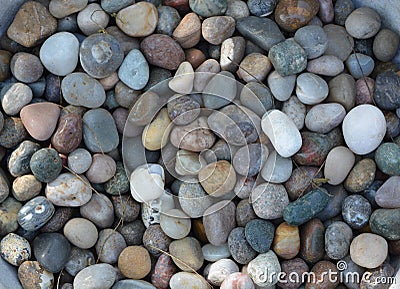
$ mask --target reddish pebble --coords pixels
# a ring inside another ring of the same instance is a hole
[[[176,9],[181,13],[179,14],[183,14],[183,15],[190,11],[189,2],[189,0],[164,0],[163,3],[163,5],[172,7]]]
[[[67,154],[71,152],[77,148],[80,144],[82,140],[82,119],[80,115],[74,113],[70,113],[62,116],[60,119],[58,127],[52,138],[52,144],[56,150],[60,153]]]
[[[374,79],[367,77],[366,77],[356,81],[356,105],[365,104],[371,104],[374,102],[373,99],[373,95],[375,83]]]
[[[236,273],[231,274],[225,279],[221,285],[220,289],[254,289],[255,287],[253,282],[249,276],[249,275],[240,272],[236,272]]]
[[[177,272],[177,268],[172,260],[172,258],[165,254],[162,254],[158,259],[156,263],[154,271],[151,276],[151,281],[154,286],[158,289],[167,289],[169,285],[169,282],[172,276]]]
[[[188,49],[185,52],[186,61],[187,61],[192,65],[193,69],[195,69],[203,63],[206,59],[206,57],[202,51],[198,49],[192,48]]]

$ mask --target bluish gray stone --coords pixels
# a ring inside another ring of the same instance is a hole
[[[110,13],[114,13],[119,11],[122,9],[135,3],[135,0],[101,0],[101,6],[106,12]]]
[[[307,65],[307,55],[305,51],[297,42],[292,39],[289,39],[285,41],[277,44],[272,47],[269,51],[268,56],[273,65],[278,73],[282,76],[294,75],[306,69]]]
[[[29,201],[19,210],[18,217],[18,222],[22,228],[28,231],[33,231],[38,229],[45,225],[49,221],[53,215],[55,211],[53,204],[43,196],[39,196],[34,198]]]
[[[40,149],[40,145],[31,141],[27,140],[21,143],[12,153],[8,162],[8,169],[12,176],[16,177],[24,175],[30,173],[30,167],[29,163],[31,158],[34,153]]]
[[[362,78],[371,74],[374,68],[375,64],[373,58],[367,55],[366,55],[359,53],[354,53],[356,54],[351,54],[346,61],[346,65],[349,71],[354,78],[358,79]]]
[[[309,25],[301,28],[296,31],[294,38],[296,42],[300,44],[305,51],[307,55],[308,59],[313,59],[323,55],[328,45],[328,41],[327,36],[323,28],[315,25]]]
[[[118,75],[121,81],[129,87],[135,90],[140,90],[144,88],[147,83],[149,79],[149,75],[150,71],[149,66],[141,51],[137,49],[133,49],[128,53],[119,69]]]
[[[128,279],[126,280],[122,280],[116,283],[112,288],[113,289],[129,289],[133,288],[138,289],[157,289],[153,285],[148,282],[141,280],[134,280]]]
[[[261,17],[266,16],[272,14],[278,2],[278,0],[247,0],[247,5],[250,11],[253,15]]]
[[[62,162],[60,157],[57,151],[51,148],[44,148],[39,150],[33,154],[30,160],[30,168],[33,174],[39,181],[47,183],[52,181],[57,178],[60,173],[62,169]]]
[[[189,0],[189,5],[192,10],[197,14],[204,17],[208,17],[220,15],[224,14],[228,6],[228,1],[226,0]]]
[[[173,33],[173,32],[180,22],[181,18],[178,11],[174,8],[169,6],[160,6],[157,8],[159,20],[157,24],[156,33],[169,35],[170,37]]]
[[[0,278],[0,288],[3,289],[23,289],[19,281],[17,271],[17,267],[15,267],[10,264],[2,258],[0,258],[0,271],[2,276],[5,277],[6,275],[6,278]]]

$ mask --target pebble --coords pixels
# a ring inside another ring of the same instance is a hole
[[[196,180],[197,181],[183,182],[179,189],[179,194],[178,192],[180,206],[185,213],[192,218],[197,218],[203,216],[205,210],[211,206],[214,202],[212,198],[206,193],[200,183]]]
[[[325,23],[329,23],[333,21],[334,17],[334,11],[333,2],[330,0],[319,0],[320,8],[318,14],[319,18]]]
[[[88,108],[96,108],[101,106],[105,102],[106,97],[104,89],[100,83],[85,73],[79,72],[75,72],[68,75],[64,78],[61,83],[61,88],[63,96],[66,102],[72,105],[77,106],[82,106]]]
[[[306,262],[315,263],[319,261],[323,258],[325,251],[325,240],[324,236],[325,228],[321,220],[317,218],[314,218],[303,225],[302,229],[300,232],[300,245],[301,243],[300,251],[300,255]]]
[[[323,28],[327,36],[328,41],[328,45],[325,51],[324,55],[333,55],[337,57],[343,61],[345,61],[348,57],[353,51],[354,45],[354,39],[349,35],[344,27],[338,25],[332,24],[327,24]]]
[[[241,91],[240,96],[240,100],[242,105],[246,107],[255,113],[260,117],[267,111],[273,107],[273,96],[269,88],[257,82],[250,82],[245,85]]]
[[[236,272],[229,275],[222,283],[220,288],[223,289],[255,289],[254,284],[249,275],[240,272]]]
[[[39,80],[43,73],[43,66],[39,58],[35,55],[23,52],[15,53],[11,59],[10,66],[11,71],[14,77],[19,81],[26,83],[33,83]]]
[[[89,168],[86,172],[86,176],[89,181],[94,184],[107,182],[109,180],[115,175],[116,169],[116,164],[114,160],[110,156],[101,154],[94,154],[92,158],[92,162],[90,167]]]
[[[115,13],[126,7],[131,5],[135,3],[135,1],[131,0],[116,1],[112,0],[102,0],[101,2],[101,6],[106,12],[111,13],[109,14]]]
[[[153,65],[163,68],[171,70],[177,69],[181,62],[185,61],[185,56],[183,51],[179,44],[175,40],[170,37],[166,35],[158,34],[154,34],[147,37],[141,42],[141,49],[148,62]],[[165,57],[165,55],[169,55],[169,57]]]
[[[352,151],[346,147],[342,146],[339,146],[332,149],[327,156],[325,163],[324,172],[324,176],[328,179],[328,183],[332,185],[337,185],[343,182],[346,178],[354,165],[355,161],[355,157]]]
[[[118,267],[121,272],[125,277],[133,279],[141,279],[150,273],[151,267],[151,263],[150,256],[147,250],[140,246],[128,246],[123,250],[119,256],[118,261]],[[132,263],[137,265],[132,267]]]
[[[185,51],[185,57],[188,62],[192,65],[193,69],[197,69],[205,60],[206,62],[206,56],[201,50],[194,48],[192,48]]]
[[[299,164],[304,165],[310,165],[321,166],[325,160],[328,154],[334,145],[331,140],[327,136],[327,135],[309,132],[301,132],[302,140],[303,144],[299,152],[294,156],[294,160]]]
[[[343,219],[348,225],[354,229],[360,229],[367,225],[372,211],[371,206],[367,199],[360,195],[354,194],[356,195],[351,195],[345,198],[342,205],[342,213]]]
[[[190,94],[192,91],[193,87],[194,75],[194,71],[192,66],[189,62],[185,61],[180,64],[175,74],[174,78],[170,80],[168,84],[170,89],[171,89],[176,92],[182,94]]]
[[[1,94],[2,95],[1,100],[1,104],[4,111],[7,115],[17,115],[24,106],[31,102],[33,95],[31,88],[27,85],[22,83],[16,83],[10,85],[8,89],[4,87]],[[3,121],[4,123],[4,118]]]
[[[71,33],[67,32],[60,32],[53,35],[46,40],[43,44],[40,49],[40,59],[45,68],[50,72],[55,75],[60,76],[66,76],[74,71],[78,63],[79,46],[79,42],[77,38]]]
[[[68,261],[65,266],[65,270],[72,276],[76,276],[80,271],[87,267],[95,264],[95,260],[94,256],[92,252],[88,250],[79,248],[77,247],[72,247],[71,252],[71,254]]]
[[[307,110],[305,105],[299,100],[297,96],[293,95],[288,100],[284,102],[282,108],[282,112],[286,114],[294,122],[298,130],[303,129],[305,121],[306,113]]]
[[[43,268],[39,262],[35,261],[25,261],[19,266],[18,271],[18,277],[24,289],[25,288],[39,289],[44,288],[52,288],[54,284],[54,275],[50,272]]]
[[[264,220],[258,219],[250,220],[245,226],[245,235],[247,241],[253,249],[259,253],[266,253],[270,248],[272,244],[274,237],[274,233],[275,227],[271,222]]]
[[[174,264],[171,257],[165,254],[162,254],[158,259],[155,265],[154,270],[151,276],[151,280],[152,284],[158,288],[163,289],[167,289],[171,278],[177,271],[177,267]]]
[[[286,273],[285,274],[285,275],[278,283],[279,286],[284,289],[296,289],[300,287],[301,283],[300,279],[298,280],[290,278],[290,274],[297,276],[304,276],[305,273],[309,271],[308,265],[300,258],[293,258],[295,259],[282,261],[281,266],[282,272]]]
[[[316,74],[326,76],[335,76],[343,72],[344,69],[344,65],[341,59],[337,58],[336,56],[330,55],[324,55],[312,60],[308,62],[307,67],[307,71]]]
[[[33,231],[38,229],[48,222],[54,213],[55,209],[52,203],[49,202],[46,198],[42,196],[38,196],[30,200],[19,210],[18,215],[18,222],[22,228],[28,231]]]
[[[146,228],[141,220],[137,220],[130,223],[127,223],[117,229],[123,236],[128,246],[137,245],[138,245],[142,244],[142,240],[144,232],[145,232]]]
[[[62,163],[61,159],[56,150],[49,148],[42,148],[33,154],[30,160],[30,168],[33,174],[39,181],[47,183],[54,181],[59,175],[62,169]]]
[[[240,264],[247,264],[257,256],[257,253],[248,242],[246,239],[245,228],[241,227],[235,227],[230,233],[228,239],[228,247],[233,259]]]
[[[182,270],[187,272],[191,272],[192,270],[196,271],[202,267],[204,260],[202,253],[201,246],[198,240],[192,237],[187,237],[182,239],[173,241],[171,243],[169,246],[169,251],[173,257],[172,259],[178,268]]]
[[[271,110],[264,115],[261,122],[261,126],[263,131],[269,138],[277,153],[283,157],[289,157],[295,154],[301,147],[302,143],[301,136],[296,126],[292,120],[285,114],[278,110]],[[281,126],[285,128],[285,130],[280,130]]]
[[[20,118],[16,117],[10,117],[4,119],[4,123],[3,128],[0,132],[0,145],[7,149],[10,149],[18,145],[28,137],[28,134]]]
[[[189,13],[184,16],[173,32],[172,37],[179,43],[182,48],[190,48],[198,44],[200,40],[201,36],[201,23],[199,17],[194,13]]]
[[[34,47],[56,31],[57,27],[57,22],[56,20],[43,5],[38,2],[28,1],[20,7],[7,31],[7,36],[12,40],[19,44],[23,45],[25,47]]]
[[[275,150],[269,154],[264,166],[261,171],[261,175],[264,180],[268,182],[277,183],[283,183],[287,181],[290,177],[292,173],[293,166],[292,162],[290,158],[284,158],[279,155]]]
[[[311,268],[310,273],[314,273],[315,278],[310,278],[306,281],[305,285],[305,289],[332,289],[336,288],[339,284],[339,280],[334,279],[330,280],[325,272],[331,272],[332,276],[335,276],[340,273],[337,268],[336,265],[329,261],[324,260],[317,263]]]
[[[270,60],[264,55],[260,53],[251,53],[244,58],[240,64],[240,67],[237,72],[237,75],[246,82],[253,82],[258,81],[262,82],[266,77],[270,71],[272,67]]]
[[[35,238],[32,245],[34,253],[35,258],[40,264],[43,268],[52,273],[60,272],[67,262],[71,251],[71,247],[68,241],[62,234],[58,233],[44,233]]]
[[[82,249],[87,249],[93,247],[96,243],[98,239],[98,231],[95,225],[90,221],[86,219],[82,218],[73,218],[68,221],[65,225],[63,231],[66,238],[74,245]]]
[[[307,128],[311,131],[319,133],[327,133],[333,129],[341,124],[346,114],[345,108],[341,104],[335,103],[329,103],[325,104],[319,104],[312,107],[308,112],[305,118],[305,124]]]
[[[99,233],[97,242],[95,246],[96,252],[98,256],[100,262],[108,263],[109,264],[113,264],[117,262],[118,258],[121,253],[127,246],[124,237],[120,233],[115,231],[112,229],[105,229],[99,232]]]
[[[379,235],[368,233],[362,233],[353,239],[350,248],[350,255],[353,262],[360,266],[365,267],[370,269],[375,268],[381,265],[385,260],[387,256],[388,252],[388,245],[385,239]]]
[[[347,68],[351,74],[355,79],[360,79],[371,74],[374,68],[374,61],[372,57],[360,53],[356,53],[351,55],[350,55],[346,61],[346,64]]]
[[[397,195],[398,194],[397,189],[398,182],[400,181],[400,177],[398,176],[392,176],[382,184],[382,186],[376,191],[375,198],[376,203],[380,206],[380,207],[389,209],[394,208],[400,208],[400,206],[399,199]]]
[[[28,241],[22,237],[13,233],[11,233],[2,238],[0,245],[0,254],[2,258],[12,265],[16,266],[20,266],[26,260],[30,259],[31,255],[31,247]]]
[[[263,1],[259,1],[249,0],[247,4],[251,14],[252,14],[259,17],[264,17],[269,15],[272,14],[278,2],[277,0]]]
[[[63,18],[70,15],[80,11],[84,9],[87,6],[88,2],[87,0],[74,0],[69,3],[69,5],[64,5],[63,1],[61,0],[51,0],[49,4],[49,12],[55,17],[59,19]]]
[[[275,20],[282,29],[292,32],[304,26],[318,13],[320,6],[318,1],[312,0],[287,0],[283,1],[280,1],[276,7],[275,12]]]
[[[268,53],[268,57],[275,69],[280,75],[285,76],[297,74],[306,69],[307,65],[307,56],[303,48],[296,42],[292,39],[289,39],[282,42],[271,47]]]
[[[83,119],[83,136],[84,142],[86,146],[91,152],[98,153],[106,153],[110,152],[116,148],[119,143],[119,139],[117,129],[114,120],[109,112],[104,109],[100,108],[90,110],[84,114]]]
[[[216,246],[211,244],[207,244],[202,247],[202,253],[204,257],[205,260],[211,262],[215,262],[222,259],[229,258],[231,255],[227,243],[224,244]]]
[[[328,84],[329,89],[328,102],[335,102],[340,104],[348,111],[352,109],[355,105],[356,97],[356,91],[355,82],[354,78],[350,75],[346,73],[343,73],[330,80]]]
[[[252,205],[249,201],[247,195],[247,198],[242,200],[237,204],[236,217],[236,221],[238,226],[245,227],[248,222],[252,220],[257,218],[257,217],[253,209]]]
[[[26,140],[19,144],[17,148],[12,152],[10,157],[8,161],[8,169],[12,176],[15,177],[22,176],[22,175],[30,173],[30,169],[29,162],[33,154],[38,150],[39,150],[40,146],[32,141]]]
[[[339,260],[345,257],[348,253],[350,246],[351,241],[353,238],[353,234],[351,228],[345,223],[340,221],[336,221],[327,227],[325,233],[325,249],[326,253],[331,259],[335,260]]]
[[[267,79],[268,83],[268,87],[270,88],[271,92],[276,99],[280,101],[287,101],[290,97],[292,94],[296,81],[296,75],[282,76],[276,71],[274,71],[269,74]]]
[[[207,281],[216,286],[220,286],[225,279],[231,274],[237,272],[239,272],[239,268],[236,264],[235,262],[230,259],[221,259],[211,264],[210,268],[209,266],[209,271],[207,275]]]
[[[112,203],[114,208],[114,212],[117,219],[123,219],[125,223],[126,222],[131,222],[135,221],[138,217],[140,213],[140,204],[135,201],[134,201],[132,197],[128,195],[115,195],[110,199],[112,199]]]
[[[3,81],[10,77],[10,66],[9,66],[12,56],[12,54],[8,51],[4,50],[0,50],[0,81]]]
[[[171,37],[175,29],[179,24],[181,20],[181,16],[179,14],[178,10],[172,7],[168,6],[159,6],[157,7],[158,17],[158,21],[156,29],[156,33],[161,34],[165,34]]]
[[[324,54],[328,46],[328,39],[326,34],[322,27],[315,25],[307,25],[297,30],[294,36],[294,40],[299,44],[300,44],[306,53],[308,59],[314,59],[319,57]]]
[[[395,32],[389,29],[381,29],[375,37],[373,44],[373,52],[375,56],[379,61],[386,62],[391,61],[394,57],[396,55],[398,46],[399,46],[400,38]]]
[[[136,90],[140,90],[144,88],[147,83],[149,79],[149,66],[145,58],[141,52],[137,49],[132,49],[128,54],[123,61],[120,68],[118,72],[119,79],[130,88]]]
[[[77,149],[80,144],[82,140],[82,119],[80,115],[73,113],[69,113],[60,117],[57,129],[54,133],[52,139],[52,144],[55,149],[61,153],[68,154]]]
[[[219,0],[215,1],[209,0],[204,1],[196,0],[189,0],[189,5],[192,10],[197,14],[203,17],[209,17],[224,14],[227,9],[228,5],[228,1],[226,0]]]
[[[130,177],[131,194],[135,200],[141,203],[150,201],[161,197],[164,192],[164,184],[165,180],[164,169],[160,165],[154,164],[148,164],[137,167],[133,172]]]
[[[287,192],[284,186],[279,184],[266,183],[262,183],[254,188],[251,193],[250,201],[253,206],[254,211],[257,216],[263,219],[271,220],[281,218],[284,208],[289,204],[289,200]]]
[[[308,105],[312,105],[320,103],[328,97],[329,90],[328,85],[324,79],[317,75],[312,73],[307,72],[301,74],[297,77],[296,84],[296,95],[300,101],[304,104]]]
[[[17,229],[19,225],[17,220],[18,218],[18,213],[20,209],[22,206],[22,204],[11,197],[8,197],[7,199],[2,202],[0,208],[1,208],[0,213],[0,220],[2,224],[2,226],[0,229],[0,236],[4,236],[17,230]]]
[[[42,186],[41,182],[36,179],[33,175],[29,174],[28,174],[16,178],[13,182],[12,187],[12,193],[14,197],[15,198],[19,201],[27,201],[37,196],[41,192]]]
[[[283,217],[286,222],[290,225],[298,226],[305,223],[313,218],[327,206],[330,199],[330,195],[326,190],[322,188],[318,188],[311,191],[301,197],[295,201],[289,204],[284,208],[283,213]]]
[[[258,46],[264,50],[268,51],[275,45],[281,42],[285,39],[277,24],[273,21],[267,18],[263,18],[254,16],[250,16],[244,18],[238,19],[236,24],[236,28],[242,36],[251,41]]]
[[[268,149],[265,145],[259,144],[248,144],[250,145],[238,149],[233,158],[232,163],[233,167],[238,174],[249,177],[252,177],[258,174],[262,167],[265,163],[269,153]]]
[[[390,264],[390,263],[385,262],[380,267],[370,270],[366,271],[371,274],[370,282],[366,282],[365,280],[361,280],[360,288],[383,288],[388,286],[384,284],[378,284],[381,283],[376,281],[379,280],[386,280],[395,274],[395,270],[394,269]]]
[[[224,244],[227,240],[229,234],[236,224],[235,219],[235,215],[236,207],[233,203],[228,200],[224,200],[212,205],[204,212],[203,221],[205,231],[207,238],[211,244],[216,246]]]
[[[101,29],[106,28],[109,22],[110,17],[102,8],[99,4],[95,3],[91,3],[78,13],[77,18],[77,22],[78,26],[83,33],[88,36],[89,35],[97,33]]]
[[[201,27],[202,37],[208,42],[214,45],[219,45],[225,40],[232,36],[235,30],[235,19],[229,16],[213,16],[215,17],[210,17],[204,20]]]
[[[285,222],[283,222],[276,228],[275,235],[273,242],[273,251],[280,257],[284,259],[291,259],[295,257],[299,253],[300,249],[300,240],[299,229],[297,226],[293,226],[289,225]]]
[[[220,67],[215,64],[212,60],[207,60],[200,66],[203,66],[201,70],[197,71],[195,72],[209,72],[207,71],[218,73],[220,69],[232,72],[235,72],[237,68],[236,63],[240,63],[244,55],[245,51],[245,39],[240,36],[234,36],[236,37],[229,38],[223,41],[221,45],[220,54],[221,54],[220,59]],[[206,74],[199,76],[194,76],[200,79],[207,78],[207,79],[211,77]],[[203,91],[199,87],[198,91]],[[199,86],[204,88],[205,84],[203,86]],[[195,84],[195,89],[197,87]],[[205,64],[209,64],[206,66]],[[210,65],[213,64],[213,66]]]
[[[345,25],[345,21],[347,18],[355,8],[353,2],[350,0],[337,0],[334,6],[334,21],[336,24],[344,26]]]
[[[368,7],[360,7],[362,8],[355,9],[347,18],[345,22],[345,26],[348,33],[353,37],[359,39],[366,39],[372,37],[376,35],[380,29],[381,25],[381,18],[378,13],[374,10]]]
[[[168,236],[173,239],[181,239],[185,237],[190,233],[191,225],[191,221],[189,216],[182,211],[178,209],[173,209],[168,211],[161,215],[160,220],[160,224],[162,229],[166,234]]]
[[[157,256],[161,255],[161,252],[156,249],[160,249],[164,251],[168,251],[169,246],[171,242],[171,240],[163,231],[160,225],[156,224],[151,224],[146,230],[144,233],[143,238],[143,243],[147,250],[153,255]]]
[[[197,175],[202,168],[206,166],[206,162],[202,156],[196,153],[187,151],[185,150],[180,150],[177,152],[176,159],[175,170],[178,174],[183,175]]]
[[[260,254],[249,263],[247,269],[249,275],[255,284],[261,287],[268,287],[272,286],[276,284],[278,280],[277,275],[281,271],[281,267],[278,259],[274,252],[271,250],[266,253]],[[265,278],[263,274],[260,274],[260,272],[269,272],[268,274],[272,278]]]
[[[105,228],[109,227],[113,224],[114,218],[114,208],[112,203],[106,195],[100,193],[96,194],[93,194],[89,202],[80,207],[80,212],[81,216],[87,219],[93,223],[100,228]]]
[[[365,158],[367,159],[363,159],[356,163],[352,170],[350,172],[347,178],[344,183],[346,190],[352,193],[356,193],[361,192],[369,188],[372,184],[375,178],[376,166],[375,162],[371,159]]]
[[[77,148],[68,155],[68,167],[73,171],[78,174],[82,174],[88,170],[92,162],[92,157],[90,153],[85,149],[81,148]]]
[[[170,280],[169,285],[171,289],[187,288],[188,289],[205,289],[209,288],[209,285],[205,279],[201,276],[194,273],[184,272],[179,272],[175,274],[174,274]]]
[[[151,91],[147,91],[140,96],[135,103],[130,112],[128,116],[128,120],[134,125],[139,126],[143,126],[149,124],[154,117],[157,112],[159,108],[158,105],[160,101],[160,97],[155,93]],[[125,98],[134,91],[127,91],[120,96]],[[124,95],[126,92],[126,96]]]
[[[103,264],[95,264],[87,267],[82,270],[78,273],[74,279],[73,284],[73,289],[86,289],[90,288],[103,289],[110,289],[114,283],[116,279],[116,273],[114,267],[109,264]]]
[[[373,98],[378,107],[382,109],[388,110],[392,110],[397,109],[400,105],[400,101],[398,101],[400,84],[400,76],[392,71],[387,71],[381,73],[377,75],[375,82],[375,87],[373,91]]]
[[[384,237],[389,240],[400,240],[400,234],[398,218],[400,213],[400,209],[377,209],[371,215],[369,224],[372,232]]]
[[[221,73],[215,74],[204,88],[202,96],[204,105],[206,108],[213,109],[218,109],[228,104],[236,97],[237,87],[234,75],[227,71],[222,71]]]

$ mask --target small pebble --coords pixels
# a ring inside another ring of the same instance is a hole
[[[308,73],[303,73],[298,76],[296,82],[296,95],[301,102],[307,105],[312,105],[320,103],[328,96],[329,90],[328,85],[324,79],[317,75],[312,73],[306,72]]]
[[[248,273],[252,279],[255,284],[261,287],[267,287],[275,285],[277,283],[278,279],[275,274],[281,272],[281,267],[278,259],[274,252],[271,250],[266,253],[260,254],[249,263],[247,269]],[[264,278],[264,276],[258,272],[270,272],[272,278]]]
[[[342,206],[342,215],[345,222],[351,227],[355,229],[360,229],[368,224],[369,218],[371,214],[371,206],[367,199],[360,195],[351,195],[344,199]]]
[[[98,237],[98,231],[95,225],[90,221],[86,219],[82,218],[73,218],[66,223],[63,230],[65,237],[74,245],[82,249],[87,249],[92,247],[96,244]]]
[[[18,222],[22,228],[28,231],[33,231],[38,229],[42,227],[46,223],[50,220],[54,213],[55,209],[52,203],[43,196],[39,196],[30,200],[22,207],[18,213]]]
[[[105,229],[99,232],[99,233],[97,242],[95,246],[96,252],[100,261],[105,263],[112,264],[116,263],[120,254],[127,246],[124,237],[120,233],[115,231],[112,229]]]
[[[106,289],[110,289],[114,283],[116,279],[116,273],[114,267],[109,264],[95,264],[87,267],[82,270],[78,273],[74,279],[73,284],[73,289],[85,289],[89,288]]]
[[[280,257],[284,259],[291,259],[295,257],[299,253],[300,249],[300,240],[299,229],[297,226],[293,226],[289,225],[285,222],[283,222],[276,228],[275,235],[273,242],[273,249],[276,254]]]
[[[44,148],[39,150],[33,154],[30,160],[30,168],[33,174],[38,180],[42,182],[49,183],[55,180],[59,175],[62,169],[62,162],[60,157],[57,151],[53,149],[49,148]]]
[[[359,53],[355,53],[355,54],[350,55],[346,61],[346,64],[347,68],[351,74],[355,79],[360,79],[371,74],[374,68],[374,60],[370,56]]]
[[[287,192],[284,186],[279,184],[264,183],[259,185],[252,190],[250,198],[255,214],[260,218],[269,220],[281,218],[283,213],[284,208],[289,204],[289,200]]]
[[[374,10],[368,7],[362,7],[353,11],[348,17],[345,22],[345,26],[348,33],[355,38],[362,39],[366,39],[375,36],[378,32],[381,26],[381,18],[378,13]]]
[[[101,29],[106,28],[109,22],[110,17],[102,8],[99,4],[95,3],[91,3],[78,13],[77,18],[77,23],[81,31],[86,35],[90,35],[96,33]]]
[[[296,42],[292,39],[289,39],[282,42],[271,47],[268,53],[268,57],[275,69],[280,75],[285,76],[297,74],[306,69],[307,63],[307,56],[305,50]]]
[[[65,266],[65,270],[72,276],[76,276],[80,271],[87,267],[95,264],[95,260],[94,256],[92,252],[88,250],[79,248],[77,247],[72,247],[71,252],[71,254],[68,261]]]
[[[340,221],[336,221],[327,227],[325,233],[325,249],[326,253],[331,259],[335,260],[339,260],[345,257],[348,253],[353,235],[351,228],[345,223]]]
[[[121,272],[125,277],[133,279],[141,279],[150,273],[151,267],[151,263],[150,256],[147,250],[140,246],[127,246],[121,253],[118,258],[118,267]],[[135,266],[131,266],[132,263],[137,265]]]
[[[100,228],[105,228],[109,227],[113,224],[114,218],[114,208],[112,203],[106,195],[99,193],[97,194],[93,194],[89,202],[80,207],[80,214],[85,218],[92,222]]]
[[[388,252],[388,245],[385,239],[379,235],[368,233],[362,233],[353,239],[350,248],[350,254],[352,261],[359,265],[370,269],[375,268],[381,265],[385,260],[387,256]]]

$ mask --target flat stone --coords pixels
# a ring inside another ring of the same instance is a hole
[[[103,264],[97,264],[89,266],[84,269],[77,274],[74,280],[73,288],[80,289],[96,288],[101,289],[110,289],[114,283],[116,279],[116,273],[114,267],[109,264]]]
[[[375,66],[375,64],[373,58],[367,55],[365,55],[360,53],[356,53],[351,55],[350,55],[346,61],[346,65],[349,71],[354,78],[359,79],[360,79],[371,74]]]
[[[207,244],[202,247],[202,252],[205,260],[210,262],[214,262],[223,259],[230,257],[231,254],[230,254],[228,245],[226,244],[221,245],[217,246],[211,244]]]
[[[190,233],[191,227],[191,222],[190,217],[181,210],[177,209],[173,209],[166,212],[160,216],[160,223],[161,227],[166,234],[168,236],[173,239],[181,239],[186,237]]]
[[[385,260],[387,256],[388,252],[388,245],[385,239],[379,235],[368,233],[363,233],[354,238],[351,244],[350,249],[350,254],[352,261],[359,265],[370,269],[375,268],[381,265]]]
[[[298,98],[298,97],[294,95],[289,97],[283,104],[282,108],[282,112],[286,114],[294,123],[298,130],[300,130],[304,127],[306,114],[307,110],[306,105],[301,102]]]
[[[323,28],[327,36],[328,41],[328,45],[325,51],[324,55],[333,55],[337,57],[343,61],[345,61],[352,52],[354,47],[354,39],[349,35],[344,27],[338,25],[332,24],[327,24]]]
[[[123,61],[120,68],[118,72],[119,79],[129,87],[135,90],[141,90],[147,83],[149,79],[149,67],[147,62],[142,53],[137,49],[135,49],[130,51]]]
[[[114,219],[114,208],[112,203],[105,194],[93,194],[89,202],[80,207],[80,212],[81,216],[89,220],[93,223],[100,228],[106,228],[110,227],[113,223]]]
[[[250,201],[253,206],[254,211],[257,216],[263,219],[271,220],[281,218],[284,208],[289,204],[289,200],[287,192],[284,186],[279,184],[263,183],[254,188],[251,192]]]
[[[270,88],[271,92],[276,99],[280,101],[285,101],[289,99],[292,94],[296,81],[296,76],[294,75],[284,76],[280,75],[277,71],[273,71],[273,72],[269,74],[267,79],[269,88]]]

